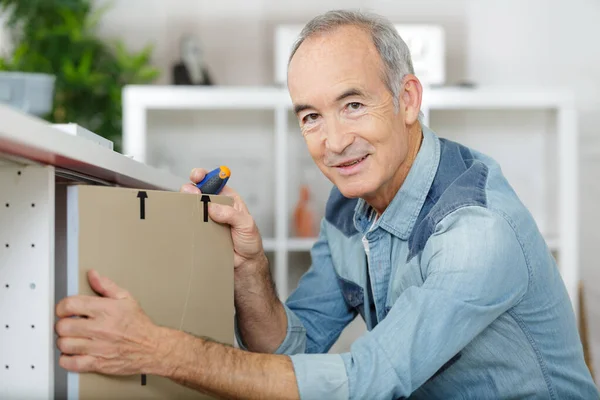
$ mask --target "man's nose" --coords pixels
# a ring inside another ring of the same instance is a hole
[[[330,151],[334,153],[342,153],[347,147],[351,145],[354,140],[354,136],[347,127],[336,118],[328,124],[328,127],[325,140],[326,148]]]

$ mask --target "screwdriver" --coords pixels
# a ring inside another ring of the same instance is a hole
[[[226,166],[223,165],[211,171],[198,183],[196,185],[200,190],[204,194],[211,194],[215,195],[219,194],[227,182],[231,174],[230,169]]]

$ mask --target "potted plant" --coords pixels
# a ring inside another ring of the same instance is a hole
[[[0,0],[0,12],[7,13],[7,26],[11,39],[12,47],[9,55],[0,56],[0,70],[52,75],[54,79],[51,111],[42,116],[51,123],[76,123],[114,142],[116,151],[120,149],[122,128],[122,87],[128,84],[144,84],[152,82],[159,74],[158,70],[150,65],[151,44],[138,52],[129,52],[121,41],[101,39],[96,33],[96,28],[102,16],[110,5],[95,10],[91,0]]]

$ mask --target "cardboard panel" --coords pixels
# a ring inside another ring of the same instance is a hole
[[[222,343],[233,344],[234,336],[233,271],[233,248],[229,228],[213,222],[205,213],[205,203],[199,195],[172,192],[89,186],[73,186],[68,189],[68,293],[94,295],[87,281],[87,270],[95,269],[132,293],[145,311],[156,324],[182,330],[197,336],[206,336]],[[68,383],[69,399],[122,399],[209,398],[201,394],[176,384],[170,380],[154,376],[147,376],[143,385],[141,376],[125,377],[111,377],[94,374],[69,374]],[[222,196],[207,196],[211,201],[223,204],[232,204],[232,199]]]

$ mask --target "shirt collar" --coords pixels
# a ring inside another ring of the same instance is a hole
[[[403,184],[394,197],[390,204],[373,227],[373,231],[379,226],[403,240],[407,240],[427,196],[438,168],[440,155],[440,143],[436,135],[427,127],[422,124],[423,139],[419,151]],[[354,216],[354,224],[358,231],[364,234],[371,228],[372,219],[375,215],[372,208],[362,198],[357,201]]]

